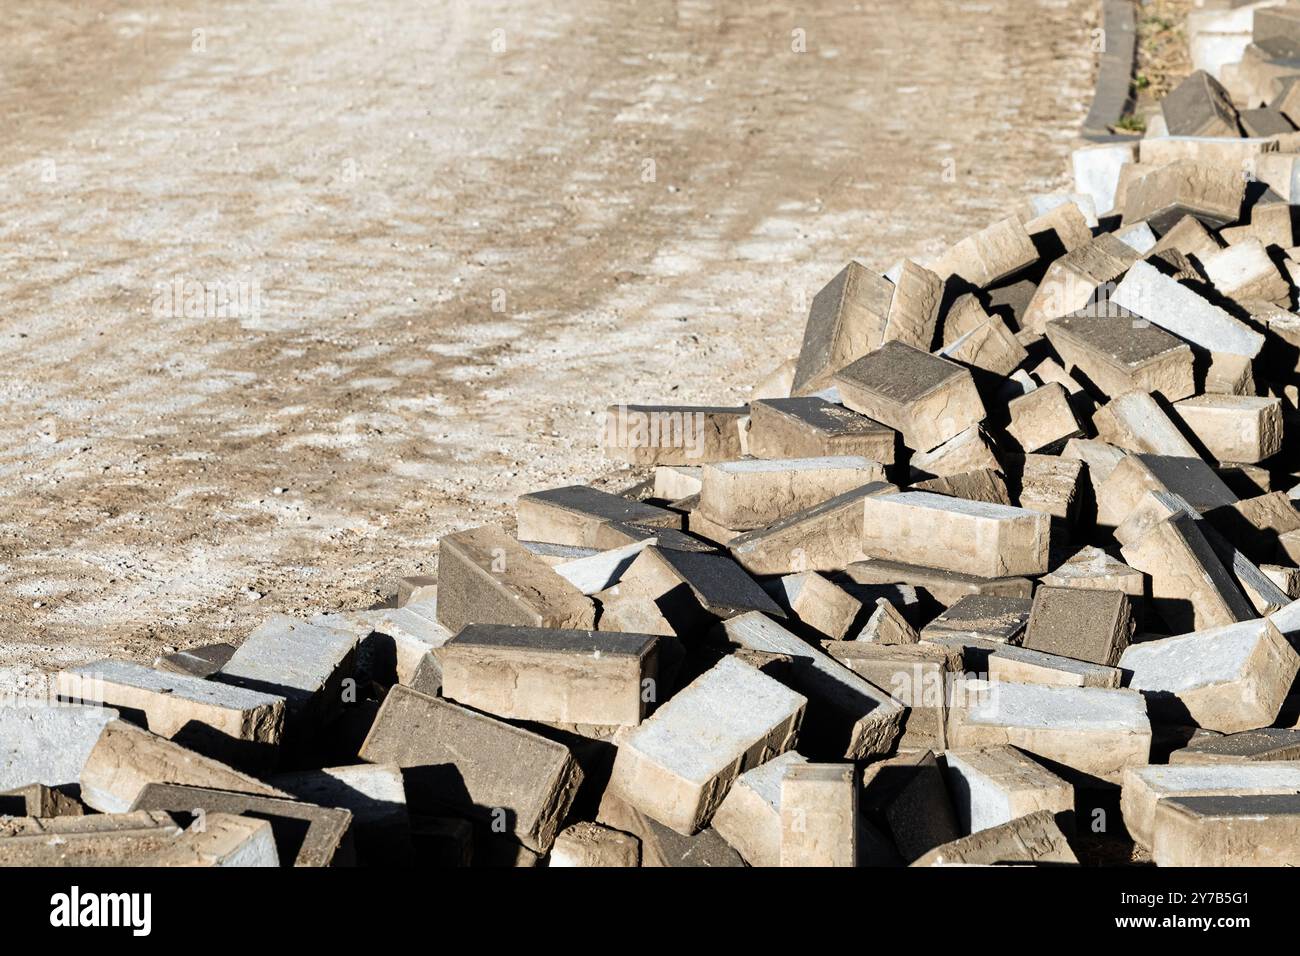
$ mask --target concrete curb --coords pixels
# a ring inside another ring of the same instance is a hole
[[[1102,0],[1102,33],[1105,43],[1100,58],[1096,86],[1090,110],[1084,121],[1082,134],[1085,139],[1096,142],[1136,140],[1138,136],[1111,132],[1111,128],[1120,121],[1132,100],[1131,93],[1136,53],[1136,19],[1135,6],[1132,0]]]

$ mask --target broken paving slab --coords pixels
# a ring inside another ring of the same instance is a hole
[[[642,720],[655,698],[655,686],[658,680],[658,637],[653,635],[492,625],[469,625],[443,646],[439,656],[442,667],[442,696],[500,718],[554,723],[634,726]]]
[[[501,827],[529,848],[544,853],[552,843],[584,777],[568,747],[542,736],[449,701],[424,695],[399,685],[390,689],[359,754],[366,762],[399,766],[406,772],[408,804],[446,808]]]
[[[748,450],[757,459],[791,459],[836,456],[857,456],[886,465],[894,463],[896,436],[894,430],[852,410],[814,396],[757,400],[751,404]]]
[[[153,733],[228,762],[264,767],[273,761],[284,730],[285,698],[258,690],[230,686],[180,674],[158,671],[129,662],[104,660],[61,671],[55,681],[60,698],[77,703],[92,703],[112,708],[129,717],[136,718]]]
[[[621,737],[608,789],[629,805],[681,834],[690,835],[702,830],[724,798],[730,786],[741,773],[793,748],[807,701],[803,697],[749,665],[726,656],[664,704],[647,720]]]
[[[351,864],[354,859],[351,838],[352,815],[348,810],[323,807],[297,800],[238,793],[201,787],[170,784],[147,784],[132,803],[131,811],[159,811],[168,813],[188,827],[192,819],[205,826],[210,815],[225,814],[254,817],[270,822],[279,859],[295,867],[322,867]]]
[[[797,660],[789,678],[791,687],[807,698],[807,711],[801,735],[804,754],[813,755],[820,749],[835,758],[857,759],[890,752],[899,733],[904,714],[904,708],[884,691],[874,686],[817,648],[801,639],[776,622],[755,611],[724,621],[722,628],[727,638],[733,643],[750,650],[789,655]]]
[[[86,759],[80,774],[80,798],[85,804],[102,813],[122,813],[128,810],[145,786],[151,783],[172,783],[275,797],[290,796],[264,782],[216,760],[193,751],[119,718],[107,724]]]
[[[1051,813],[1059,823],[1072,818],[1075,805],[1074,786],[1013,747],[994,747],[985,749],[953,749],[944,754],[947,783],[963,833],[970,834],[1002,825],[1035,812],[1044,811]]]
[[[681,515],[669,510],[583,485],[574,485],[534,492],[520,496],[516,504],[519,539],[579,546],[600,547],[596,540],[602,526],[610,522],[680,530],[682,525]],[[440,564],[440,579],[444,575]]]
[[[933,271],[943,279],[958,276],[978,288],[986,288],[1028,267],[1038,260],[1038,252],[1023,224],[1014,216],[996,222],[980,232],[962,239],[950,248],[933,267]]]
[[[594,605],[580,591],[500,529],[486,526],[444,536],[440,542],[437,621],[454,634],[470,623],[494,623],[530,626],[590,629],[595,623]]]
[[[741,531],[762,528],[867,484],[885,479],[885,468],[878,462],[857,456],[835,456],[831,457],[768,460],[754,459],[717,463],[704,466],[699,509],[707,519],[726,528]]]
[[[896,607],[886,598],[881,597],[876,599],[875,608],[860,631],[852,640],[883,645],[916,644],[919,640],[919,634]]]
[[[43,784],[35,783],[0,793],[0,816],[43,817],[78,816],[84,815],[85,807],[73,796],[60,790]]]
[[[908,447],[920,453],[932,449],[985,418],[986,411],[970,372],[958,364],[897,342],[890,342],[841,369],[833,378],[846,406],[899,432]]]
[[[957,475],[978,470],[996,470],[1001,467],[993,446],[983,429],[977,425],[966,429],[929,451],[913,455],[909,463],[910,471],[913,476],[944,476]]]
[[[1269,794],[1292,794],[1300,792],[1300,762],[1256,762],[1177,765],[1148,765],[1129,768],[1122,777],[1121,810],[1127,832],[1139,846],[1150,849],[1152,845],[1157,804],[1166,798],[1194,796]]]
[[[1125,768],[1144,764],[1149,760],[1152,732],[1143,697],[1134,690],[1090,687],[1070,687],[966,680],[955,686],[949,724],[949,744],[956,749],[1011,745],[1039,757],[1106,781],[1116,781]]]
[[[1129,674],[1129,686],[1147,696],[1153,713],[1168,713],[1187,718],[1197,726],[1228,733],[1267,727],[1275,721],[1300,668],[1300,657],[1269,619],[1258,619],[1134,645],[1122,655],[1118,666]]]
[[[1261,866],[1300,866],[1300,794],[1226,795],[1173,797],[1159,800],[1154,817],[1152,856],[1157,866]]]
[[[1024,509],[946,497],[924,492],[903,492],[864,499],[863,551],[868,555],[946,570],[993,578],[1047,572],[1051,522],[1047,515]]]
[[[743,435],[748,409],[744,407],[651,405],[620,405],[607,407],[602,443],[605,455],[637,466],[660,465],[699,465],[706,462],[733,459],[744,453]],[[538,509],[529,513],[530,525],[535,518],[544,527],[553,527],[552,521]],[[521,537],[530,537],[523,532],[524,522],[521,516]]]
[[[94,749],[105,727],[120,716],[116,709],[41,701],[19,702],[0,706],[0,788],[6,791],[36,783],[56,787],[77,783],[87,760]]]
[[[935,848],[910,864],[917,867],[946,866],[1045,865],[1078,865],[1078,860],[1066,837],[1055,820],[1053,812],[1041,810],[953,841]]]

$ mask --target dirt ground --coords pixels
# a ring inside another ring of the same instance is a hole
[[[599,411],[613,401],[742,403],[760,375],[796,350],[809,297],[851,257],[882,271],[901,255],[926,260],[1030,194],[1064,187],[1067,157],[1091,94],[1095,0],[866,0],[851,2],[428,0],[173,2],[162,9],[109,1],[6,0],[0,44],[0,428],[0,689],[31,688],[43,669],[110,655],[146,660],[170,648],[241,637],[267,614],[367,607],[401,575],[432,572],[441,533],[509,517],[515,495],[610,473],[597,448]]]

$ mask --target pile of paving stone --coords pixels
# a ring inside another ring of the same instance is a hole
[[[1300,156],[1300,132],[1276,132],[1200,72],[1164,103],[1169,134],[1084,147],[1074,153],[1075,193],[1036,197],[926,266],[907,260],[880,274],[851,262],[814,297],[799,355],[765,379],[746,407],[612,406],[607,413],[604,448],[644,480],[620,494],[585,485],[539,490],[517,500],[514,529],[478,526],[441,539],[438,579],[408,578],[387,606],[302,620],[275,616],[239,644],[196,647],[154,662],[103,661],[59,672],[49,698],[0,706],[0,865],[276,865],[829,866],[1129,862],[1202,865],[1300,864],[1300,698],[1294,695],[1300,634],[1300,427],[1300,257],[1289,200]],[[1273,108],[1286,114],[1300,65]]]

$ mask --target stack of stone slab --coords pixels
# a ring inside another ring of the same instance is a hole
[[[1117,857],[1196,865],[1300,863],[1300,508],[1300,431],[1300,260],[1290,207],[1300,133],[1282,129],[1300,89],[1249,57],[1300,58],[1300,16],[1290,4],[1253,9],[1253,40],[1238,75],[1277,80],[1266,106],[1199,71],[1167,98],[1164,134],[1074,152],[1074,192],[1037,196],[926,264],[906,260],[880,272],[850,262],[814,296],[799,352],[760,383],[746,406],[610,405],[602,444],[621,474],[524,494],[502,524],[462,529],[440,540],[437,575],[403,579],[383,606],[304,619],[274,616],[238,644],[190,648],[152,663],[101,660],[52,674],[50,699],[0,706],[0,865],[737,866],[1063,865]]]

